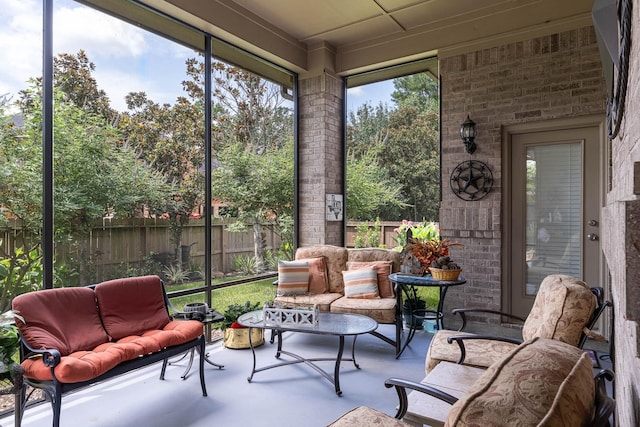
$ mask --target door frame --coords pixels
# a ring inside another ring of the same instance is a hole
[[[609,153],[607,146],[605,117],[601,115],[590,115],[573,118],[544,120],[536,122],[506,125],[502,128],[502,140],[501,155],[502,169],[501,180],[502,184],[501,195],[502,238],[501,263],[501,312],[512,313],[512,287],[510,281],[512,274],[512,267],[510,263],[510,258],[514,245],[511,233],[512,225],[511,221],[512,199],[511,194],[512,186],[510,177],[513,173],[513,166],[511,162],[512,148],[512,139],[514,135],[528,133],[561,130],[568,130],[587,127],[599,127],[599,133],[599,189],[599,205],[601,210],[604,205],[606,190],[611,186],[606,184],[610,182]],[[603,287],[607,296],[610,291],[609,275],[602,250],[600,250],[599,259],[600,266],[599,283],[589,285]]]

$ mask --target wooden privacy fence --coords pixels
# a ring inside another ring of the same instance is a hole
[[[166,266],[176,259],[175,249],[170,238],[170,224],[169,220],[140,219],[106,219],[95,224],[86,240],[69,244],[57,244],[56,249],[56,262],[60,263],[72,259],[80,262],[91,263],[93,280],[103,280],[120,275],[128,268],[142,266],[149,258]],[[212,254],[211,264],[213,272],[227,273],[233,271],[233,261],[236,256],[254,256],[253,229],[249,226],[245,232],[229,232],[226,227],[233,221],[214,219],[211,228]],[[188,268],[189,264],[200,265],[203,272],[205,261],[205,234],[204,219],[193,219],[183,227],[180,252],[183,268]],[[379,238],[380,244],[392,249],[395,245],[395,230],[401,222],[380,222]],[[266,222],[263,226],[263,232],[266,248],[276,252],[282,242]],[[347,247],[353,247],[356,235],[356,227],[364,222],[348,222],[346,239]],[[11,230],[0,233],[5,251],[9,252],[14,245],[13,232]],[[367,222],[368,226],[373,229],[375,222]]]

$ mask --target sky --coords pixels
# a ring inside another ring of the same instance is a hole
[[[54,28],[53,47],[54,55],[61,53],[77,54],[81,48],[86,52],[89,60],[95,64],[93,75],[99,87],[107,93],[113,108],[120,111],[126,111],[125,95],[133,91],[144,91],[151,100],[161,104],[166,103],[173,104],[178,96],[184,95],[181,83],[185,78],[185,61],[189,58],[197,57],[196,52],[70,0],[54,0]],[[0,85],[0,96],[7,95],[16,100],[18,92],[28,86],[27,79],[42,75],[42,0],[0,0]],[[348,90],[348,108],[351,112],[366,101],[375,106],[382,102],[392,103],[389,98],[394,86],[388,81]]]

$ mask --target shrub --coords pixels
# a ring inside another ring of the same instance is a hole
[[[233,264],[234,270],[246,275],[255,274],[257,271],[257,263],[255,257],[246,255],[239,255],[233,258]]]
[[[168,281],[168,284],[180,284],[184,282],[189,280],[189,272],[182,270],[181,266],[177,265],[166,266],[163,272],[166,280]]]

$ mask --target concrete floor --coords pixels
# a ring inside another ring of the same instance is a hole
[[[169,367],[164,381],[159,380],[160,365],[151,366],[65,396],[62,400],[61,425],[65,427],[130,427],[151,426],[156,427],[199,426],[297,426],[325,426],[356,406],[367,405],[394,415],[397,398],[393,389],[386,389],[383,384],[387,377],[399,377],[421,381],[424,376],[424,360],[432,334],[423,330],[417,332],[412,342],[399,359],[394,359],[394,348],[369,334],[358,338],[356,356],[361,369],[356,369],[351,361],[342,363],[340,379],[343,396],[337,396],[331,383],[307,366],[293,365],[256,373],[251,384],[246,380],[252,365],[251,350],[234,350],[223,348],[220,342],[209,345],[208,349],[212,360],[225,366],[222,370],[206,364],[205,371],[208,397],[202,397],[196,369],[192,369],[185,381],[180,378],[185,368],[186,359]],[[338,338],[297,333],[284,335],[284,348],[309,357],[335,356]],[[52,415],[50,406],[47,402],[27,408],[22,425],[26,427],[43,427],[51,425]],[[267,343],[256,350],[258,367],[274,363],[275,346]],[[607,367],[606,348],[599,346],[597,354],[603,365]],[[0,419],[0,426],[10,427],[14,426],[12,415]],[[393,337],[393,326],[381,325],[378,330]],[[321,366],[332,372],[333,363],[323,362]]]

